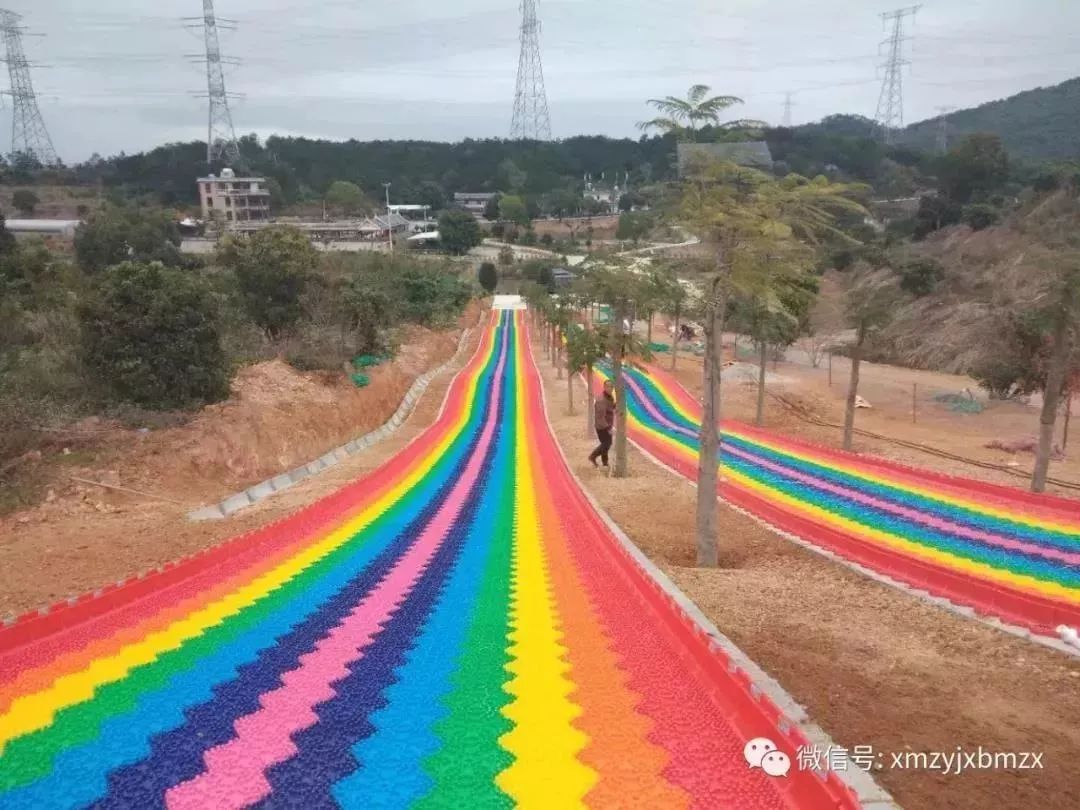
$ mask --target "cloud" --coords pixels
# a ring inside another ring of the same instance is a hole
[[[222,51],[244,61],[226,72],[238,131],[297,133],[325,137],[450,139],[507,135],[517,67],[518,10],[506,0],[458,0],[453,4],[377,3],[372,0],[217,0],[218,15],[237,20],[237,30],[221,30]],[[540,2],[545,75],[554,134],[599,133],[637,137],[634,123],[647,115],[644,98],[680,93],[697,81],[747,99],[733,114],[779,122],[786,92],[795,92],[795,121],[813,120],[838,111],[874,116],[878,93],[879,43],[885,35],[876,14],[896,4],[848,0],[813,5],[797,0],[553,0]],[[68,161],[205,135],[204,68],[184,56],[203,53],[202,30],[185,28],[181,14],[200,15],[197,2],[147,5],[143,0],[51,0],[48,4],[10,0],[28,28],[48,36],[25,40],[28,59],[49,67],[35,67],[33,75],[45,119],[62,156]],[[907,55],[913,63],[905,74],[905,120],[933,117],[936,105],[968,106],[1074,76],[1080,4],[1048,0],[984,0],[975,6],[966,0],[938,0],[922,9],[911,27]],[[10,121],[10,108],[0,111],[0,133]]]

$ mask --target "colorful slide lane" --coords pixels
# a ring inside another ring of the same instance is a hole
[[[1038,634],[1053,636],[1058,625],[1080,626],[1080,503],[911,468],[883,460],[866,458],[785,438],[739,423],[723,423],[720,494],[731,503],[800,538],[888,576]],[[670,374],[650,365],[627,370],[627,396],[630,438],[653,457],[693,481],[697,474],[701,405]]]
[[[562,807],[853,808],[859,803],[845,783],[794,768],[802,735],[630,556],[577,486],[551,434],[522,313],[494,313],[475,356],[453,382],[437,422],[381,469],[291,517],[140,579],[25,617],[0,632],[0,808],[169,808],[187,810],[244,807]],[[745,763],[743,746],[757,736],[775,740],[794,764],[787,776],[769,776]]]

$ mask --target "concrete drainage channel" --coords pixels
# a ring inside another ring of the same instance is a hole
[[[196,509],[188,514],[188,519],[194,521],[221,520],[291,487],[297,483],[318,474],[357,453],[380,442],[397,431],[407,419],[431,381],[456,363],[466,346],[473,329],[467,329],[462,333],[456,352],[448,361],[437,368],[418,377],[408,391],[393,416],[378,429],[351,441],[300,467],[261,482],[230,496],[218,503]],[[487,312],[480,314],[482,319]]]

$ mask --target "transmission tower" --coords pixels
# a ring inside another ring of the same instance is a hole
[[[522,22],[520,30],[520,51],[513,116],[510,135],[511,139],[551,140],[551,126],[544,82],[539,42],[540,25],[536,10],[536,0],[521,0]]]
[[[892,25],[891,36],[882,42],[883,47],[888,46],[888,58],[881,67],[883,71],[883,81],[875,118],[881,129],[883,138],[887,144],[893,143],[896,131],[903,127],[903,102],[902,67],[911,63],[903,58],[903,43],[909,39],[903,36],[904,21],[908,16],[913,17],[920,6],[913,6],[881,14],[886,30]]]
[[[785,97],[783,125],[786,128],[792,128],[792,109],[794,105],[792,92],[786,92]]]
[[[232,166],[240,165],[241,157],[229,106],[230,95],[226,90],[223,64],[238,64],[237,60],[228,59],[222,56],[218,33],[220,29],[235,30],[235,21],[216,17],[212,0],[203,0],[203,17],[184,18],[205,30],[205,61],[207,72],[209,115],[207,150],[207,163],[211,164],[220,161]]]
[[[944,154],[948,152],[949,133],[949,127],[948,114],[954,111],[957,108],[950,106],[939,106],[935,108],[939,115],[939,127],[937,141],[937,148],[940,153]]]
[[[22,45],[22,27],[18,26],[22,16],[7,10],[0,10],[0,31],[3,35],[10,80],[10,95],[13,101],[12,128],[12,153],[30,155],[43,165],[58,164],[59,160],[38,106],[30,74],[30,64],[27,60]]]

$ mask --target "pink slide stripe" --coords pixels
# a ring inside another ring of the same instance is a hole
[[[282,676],[282,686],[260,697],[260,709],[235,721],[237,737],[205,752],[206,772],[167,791],[165,798],[168,810],[205,810],[210,807],[222,810],[246,807],[268,796],[272,790],[264,772],[298,752],[291,736],[317,723],[314,707],[334,696],[333,684],[348,675],[348,665],[360,659],[384,623],[390,619],[408,595],[455,523],[471,488],[475,485],[494,433],[503,361],[501,357],[486,421],[479,442],[462,475],[428,526],[380,584],[311,652],[301,657],[300,667]]]

